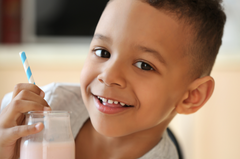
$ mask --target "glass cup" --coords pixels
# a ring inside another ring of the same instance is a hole
[[[34,111],[26,113],[26,122],[25,120],[26,125],[30,125],[41,122],[44,124],[44,129],[40,132],[36,134],[30,135],[22,138],[21,142],[20,153],[20,159],[75,159],[75,144],[71,129],[70,122],[70,116],[69,112],[65,111]]]

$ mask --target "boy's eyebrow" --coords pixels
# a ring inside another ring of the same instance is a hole
[[[111,39],[108,37],[101,34],[96,33],[96,35],[95,33],[93,38],[95,39],[99,39],[104,41],[108,41],[106,42],[111,43]]]
[[[155,56],[156,56],[159,61],[165,65],[166,65],[166,61],[165,60],[159,52],[153,49],[143,46],[137,46],[140,50],[147,53],[151,53]]]

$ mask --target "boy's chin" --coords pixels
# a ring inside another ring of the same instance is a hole
[[[104,128],[104,127],[100,125],[95,125],[93,122],[92,125],[93,123],[93,128],[94,128],[96,132],[106,137],[111,137],[113,138],[122,137],[132,134],[131,132],[122,130],[123,129],[119,130],[121,129],[112,128],[111,126],[108,126]]]
[[[96,132],[97,132],[102,135],[102,136],[115,138],[120,137],[121,137],[128,135],[120,132],[117,132],[113,130],[108,129],[104,129],[98,128],[100,129],[96,128],[98,129],[95,128]]]

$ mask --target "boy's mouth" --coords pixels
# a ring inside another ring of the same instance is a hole
[[[134,107],[133,105],[126,104],[122,102],[118,101],[114,99],[110,99],[98,96],[92,94],[93,96],[94,102],[97,109],[101,112],[105,114],[117,114],[128,110]]]
[[[115,104],[116,106],[116,107],[120,105],[122,106],[120,107],[134,107],[132,105],[128,105],[124,103],[120,102],[116,100],[113,100],[105,98],[98,96],[96,96],[100,102],[101,104],[106,105],[110,104],[113,105],[113,108]]]

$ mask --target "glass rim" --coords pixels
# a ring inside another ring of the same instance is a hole
[[[53,110],[49,111],[31,111],[24,113],[25,115],[36,114],[72,114],[72,112],[71,111],[57,110],[51,111]]]

